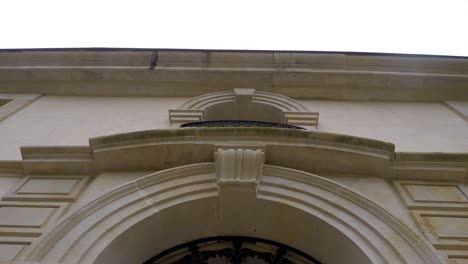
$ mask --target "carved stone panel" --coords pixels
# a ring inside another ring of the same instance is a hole
[[[468,264],[468,258],[453,258],[451,259],[450,260],[455,264]]]
[[[437,249],[450,250],[468,250],[468,212],[464,211],[463,212],[431,211],[413,211],[416,220],[423,231],[429,240]]]
[[[430,225],[432,229],[439,238],[444,239],[468,239],[468,216],[426,216],[425,219]]]
[[[0,202],[0,237],[5,236],[28,237],[36,237],[40,235],[48,224],[54,222],[63,212],[65,210],[66,204],[54,203],[35,203],[13,202]]]
[[[34,201],[39,202],[44,201],[61,202],[59,201],[68,202],[73,202],[85,187],[89,177],[87,176],[28,176],[23,179],[8,193],[3,198],[4,201]]]
[[[218,182],[220,186],[226,185],[239,184],[257,185],[261,174],[264,162],[264,154],[263,150],[259,149],[254,150],[250,149],[234,149],[236,148],[223,149],[219,148],[215,153],[216,171]]]
[[[54,212],[57,208],[49,207],[38,207],[22,206],[14,205],[8,206],[2,205],[0,208],[0,226],[19,227],[34,227],[39,228],[45,224],[49,218]]]
[[[468,200],[465,186],[459,183],[449,182],[416,181],[401,181],[394,181],[395,187],[402,197],[409,209],[444,210],[468,210]]]
[[[40,94],[24,94],[4,93],[0,93],[0,121],[1,121],[11,115],[30,104],[41,96]]]
[[[467,202],[467,198],[458,187],[457,185],[429,185],[409,184],[404,185],[404,186],[414,201],[423,202],[455,202],[453,203],[462,202]]]

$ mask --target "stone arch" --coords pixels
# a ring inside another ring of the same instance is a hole
[[[111,191],[60,221],[30,246],[21,259],[27,261],[40,261],[48,263],[135,263],[142,262],[164,249],[202,237],[221,235],[237,235],[254,236],[280,242],[296,248],[326,263],[412,263],[443,263],[429,245],[402,223],[380,207],[349,189],[319,176],[287,168],[265,165],[257,185],[235,183],[226,185],[219,185],[214,162],[182,166],[157,172],[135,180]]]
[[[295,100],[283,95],[259,91],[254,89],[238,88],[231,91],[225,91],[206,94],[192,98],[183,104],[177,109],[173,110],[169,110],[169,118],[171,123],[182,123],[203,121],[224,120],[244,120],[274,122],[294,125],[315,126],[318,124],[319,112],[310,112],[307,107]]]

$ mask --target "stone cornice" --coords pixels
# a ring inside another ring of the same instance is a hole
[[[105,171],[158,170],[197,163],[215,162],[214,154],[219,148],[228,149],[261,149],[265,154],[265,164],[290,168],[325,175],[347,175],[404,179],[447,180],[465,182],[468,165],[468,153],[397,153],[393,144],[376,140],[336,134],[308,131],[268,128],[191,128],[183,129],[149,130],[94,138],[90,139],[90,146],[66,146],[22,147],[23,162],[15,163],[14,169],[29,174],[93,174]],[[4,163],[9,166],[0,166],[0,170],[7,174],[12,172],[11,164]]]
[[[23,173],[23,163],[20,161],[0,161],[0,176],[6,176],[10,177],[14,176],[21,177]]]
[[[163,139],[166,141],[171,138],[175,139],[192,137],[201,138],[211,138],[215,141],[219,141],[219,137],[225,137],[235,140],[236,138],[247,141],[255,139],[255,142],[260,143],[262,138],[267,139],[272,139],[276,142],[281,139],[289,142],[298,141],[301,143],[327,142],[352,146],[361,149],[373,150],[382,153],[394,151],[395,147],[392,143],[371,139],[346,135],[323,132],[272,128],[187,128],[185,129],[165,129],[141,131],[91,138],[90,145],[93,150],[97,150],[108,147],[111,147],[117,144],[121,145],[126,144],[138,144],[148,140]]]
[[[209,51],[158,50],[39,50],[37,51],[16,51],[0,52],[0,92],[13,93],[35,93],[59,95],[160,96],[192,96],[242,87],[248,87],[262,91],[278,93],[298,99],[409,101],[429,101],[468,100],[468,59],[459,57],[417,56],[382,54],[296,52],[260,51]]]
[[[387,167],[393,156],[394,144],[348,136],[317,132],[267,128],[197,128],[195,129],[179,129],[143,131],[90,139],[90,149],[93,154],[95,169],[99,171],[106,170],[129,170],[148,169],[156,170],[195,163],[213,162],[215,145],[228,143],[232,145],[266,145],[266,163],[281,166],[291,166],[303,170],[324,173],[348,173],[352,171],[358,174],[369,174],[385,175],[386,171],[377,168]],[[374,164],[366,167],[366,164]]]

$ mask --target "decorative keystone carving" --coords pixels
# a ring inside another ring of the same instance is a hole
[[[264,162],[264,151],[257,149],[254,150],[250,149],[222,149],[220,148],[216,151],[215,156],[216,172],[219,186],[225,185],[242,184],[252,185],[256,186],[262,173],[262,170]]]
[[[252,104],[255,91],[255,89],[238,88],[233,90],[236,99],[235,104],[235,119],[240,120],[250,120],[252,116],[252,112],[256,111],[253,108],[253,104]]]
[[[255,89],[241,88],[235,88],[237,89],[233,89],[235,97],[237,102],[247,102],[251,103],[252,102],[255,91]]]

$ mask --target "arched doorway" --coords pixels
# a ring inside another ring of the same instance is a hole
[[[61,222],[39,239],[29,250],[26,260],[59,263],[141,263],[169,248],[201,238],[223,236],[243,236],[261,238],[290,246],[324,263],[441,263],[431,249],[405,226],[381,208],[346,188],[319,176],[289,169],[265,165],[259,187],[253,192],[241,186],[235,186],[227,192],[216,183],[214,163],[204,163],[178,167],[151,174],[124,185],[104,195]]]

